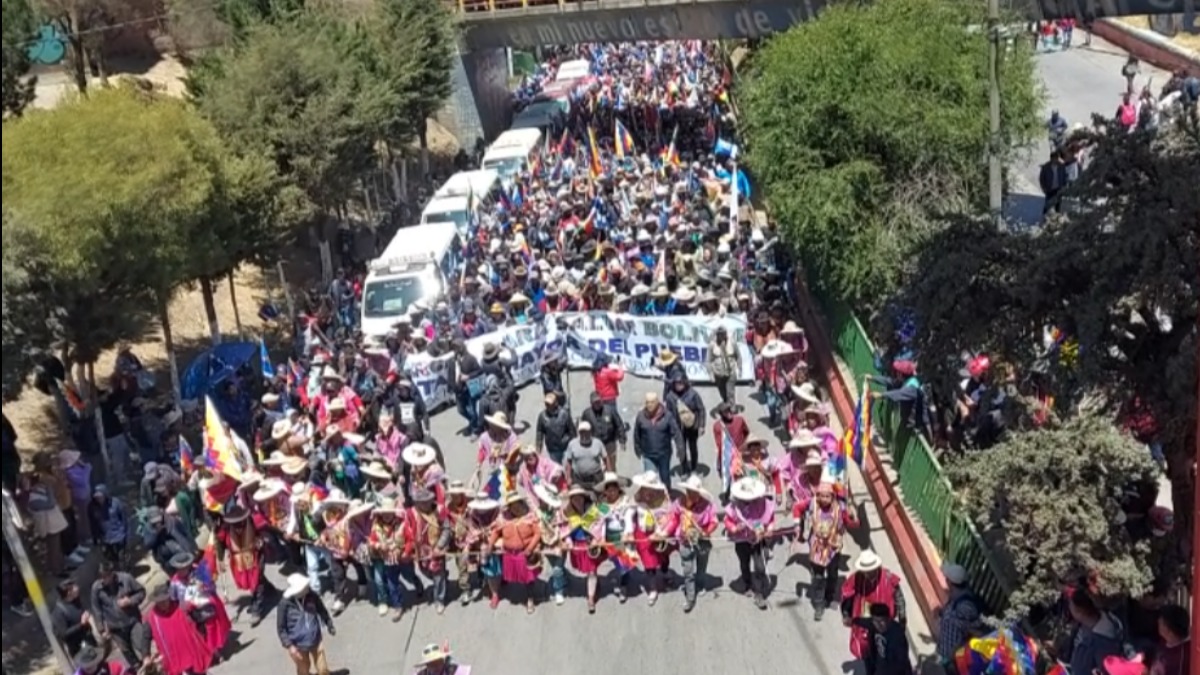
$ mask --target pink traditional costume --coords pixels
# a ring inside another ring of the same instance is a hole
[[[735,544],[735,551],[739,561],[740,581],[753,597],[758,609],[767,609],[766,597],[768,582],[766,570],[766,551],[774,520],[774,503],[769,499],[766,485],[759,479],[752,477],[744,477],[735,482],[731,489],[731,502],[725,511],[724,524],[727,535]]]
[[[380,415],[379,429],[375,437],[376,447],[376,452],[386,463],[394,476],[400,471],[401,454],[411,440],[393,423],[390,411],[385,407]]]
[[[153,604],[145,613],[143,619],[149,630],[161,662],[161,670],[164,675],[204,675],[213,663],[214,653],[205,640],[182,604],[172,599],[169,588],[165,585],[156,588],[152,595]]]
[[[789,442],[789,453],[781,461],[778,468],[783,486],[786,503],[790,504],[793,518],[798,521],[807,510],[826,472],[826,464],[818,448],[819,442],[813,434],[807,430],[802,430],[799,434]],[[837,493],[840,499],[845,500],[844,491],[839,488]]]
[[[515,489],[515,476],[510,476],[506,466],[509,460],[519,450],[519,441],[504,413],[499,412],[486,418],[489,430],[480,437],[477,458],[477,476],[490,498],[499,500],[505,497],[511,489]]]
[[[435,496],[435,501],[440,505],[445,505],[445,490],[447,477],[443,468],[437,461],[437,452],[432,446],[422,443],[412,443],[406,447],[402,453],[402,461],[411,468],[407,487],[409,492],[422,489],[432,492]]]
[[[356,433],[361,419],[363,407],[361,400],[351,387],[345,385],[344,378],[333,369],[327,366],[322,375],[323,381],[321,394],[315,399],[317,424],[321,429],[332,423],[337,425],[345,433]],[[331,394],[326,386],[335,382],[343,385]]]
[[[516,481],[518,489],[528,498],[537,498],[534,489],[538,484],[546,483],[561,491],[566,489],[564,468],[546,456],[538,453],[536,446],[528,445],[520,449],[521,461],[517,472]]]
[[[701,479],[693,474],[680,485],[683,492],[679,500],[672,503],[668,518],[667,531],[668,537],[679,543],[684,580],[685,612],[690,612],[694,607],[697,595],[697,580],[706,575],[709,554],[712,547],[710,537],[718,525],[714,501],[711,495],[703,488]]]
[[[633,478],[634,496],[633,506],[627,511],[624,532],[626,539],[631,537],[643,569],[651,577],[648,598],[651,605],[655,603],[664,583],[671,553],[677,545],[668,538],[669,515],[672,508],[668,490],[655,472],[646,472]]]
[[[805,425],[821,442],[820,448],[824,460],[828,463],[841,452],[840,439],[833,429],[828,426],[829,412],[829,404],[819,403],[808,407],[805,411]]]
[[[883,604],[891,610],[891,618],[903,624],[906,616],[905,601],[899,576],[883,568],[882,560],[872,550],[864,550],[855,561],[852,574],[845,581],[841,590],[841,612],[844,623],[857,618],[869,618],[871,604]],[[870,649],[868,628],[854,624],[850,630],[850,649],[855,658],[863,659]]]
[[[541,563],[539,551],[541,542],[540,522],[523,495],[516,493],[507,496],[504,515],[492,530],[490,545],[501,550],[502,578],[505,583],[525,586],[527,612],[533,613],[536,601],[534,595],[533,586],[539,576]],[[498,596],[493,595],[492,608],[497,606]]]
[[[780,474],[773,459],[768,454],[766,440],[752,435],[746,441],[740,453],[735,456],[731,469],[731,474],[734,481],[744,478],[749,477],[762,481],[772,497],[782,494],[782,484]]]

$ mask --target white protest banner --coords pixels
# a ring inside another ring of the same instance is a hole
[[[749,381],[754,379],[753,357],[746,341],[747,324],[744,315],[728,315],[720,318],[695,316],[646,317],[604,312],[563,314],[568,332],[568,356],[571,367],[590,367],[598,354],[606,354],[632,374],[645,377],[655,377],[661,372],[653,363],[659,352],[670,351],[677,354],[692,382],[712,382],[706,364],[710,337],[720,325],[725,327],[732,342],[738,347],[741,365],[738,381]]]
[[[556,314],[531,324],[507,327],[466,342],[469,353],[480,358],[487,343],[496,343],[509,362],[515,383],[520,386],[537,380],[544,360],[566,353],[569,367],[590,369],[598,354],[606,354],[632,375],[656,378],[660,373],[653,360],[662,350],[677,353],[692,382],[712,382],[706,367],[708,341],[718,326],[726,327],[730,340],[737,344],[741,360],[740,382],[753,380],[753,358],[745,338],[747,326],[744,315],[730,315],[720,318],[690,316],[644,317],[606,312]],[[432,356],[423,353],[407,356],[404,368],[430,408],[456,401],[447,376],[452,355]],[[388,367],[386,357],[374,351],[376,367],[382,372]]]

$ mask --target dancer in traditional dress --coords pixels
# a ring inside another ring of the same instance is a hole
[[[148,628],[152,642],[158,653],[159,668],[163,675],[204,675],[212,665],[214,653],[181,603],[174,598],[167,583],[153,589],[150,594],[151,605],[142,618]]]
[[[630,582],[630,574],[637,563],[636,555],[625,542],[626,514],[633,506],[626,496],[620,478],[614,472],[606,472],[605,476],[595,488],[598,494],[596,505],[604,521],[604,549],[618,576],[615,591],[619,603],[624,604],[628,598],[627,588]]]
[[[746,594],[752,596],[757,608],[764,610],[768,607],[766,599],[768,581],[766,568],[768,537],[774,521],[774,506],[768,495],[767,487],[762,481],[754,477],[744,477],[735,482],[731,489],[731,503],[725,512],[724,525],[726,533],[735,544],[735,551],[739,561],[740,579]]]
[[[735,408],[726,402],[718,405],[714,412],[716,419],[713,424],[713,436],[717,451],[715,464],[718,477],[721,479],[721,500],[727,502],[729,489],[733,481],[732,470],[733,464],[741,449],[750,434],[745,419],[736,413]]]
[[[453,533],[449,526],[449,520],[445,507],[438,506],[434,492],[422,488],[412,491],[413,505],[405,511],[405,538],[408,548],[405,552],[406,557],[414,559],[420,572],[433,584],[433,601],[438,614],[444,614],[447,596],[447,577],[446,556],[451,544]],[[417,593],[423,594],[423,586]]]
[[[352,502],[336,491],[320,503],[319,512],[325,526],[320,535],[319,543],[328,552],[332,562],[330,572],[334,587],[334,601],[331,608],[335,616],[341,614],[350,602],[358,597],[358,585],[366,583],[366,570],[355,555],[362,539],[350,523],[353,519],[367,512],[370,508],[360,503],[351,511]],[[352,581],[349,577],[350,567],[356,572],[356,580]]]
[[[507,496],[502,517],[493,528],[490,543],[493,550],[500,549],[502,569],[502,578],[505,584],[524,587],[526,611],[529,615],[534,613],[537,601],[535,587],[541,565],[539,552],[541,541],[540,524],[537,516],[530,508],[525,496],[518,492]],[[493,595],[492,609],[498,605]]]
[[[552,459],[544,454],[540,453],[535,445],[531,444],[521,447],[520,452],[521,461],[516,474],[516,481],[518,489],[528,497],[535,497],[534,489],[538,485],[544,483],[551,485],[557,489],[565,488],[564,468]]]
[[[692,475],[680,484],[682,493],[679,499],[673,503],[668,520],[667,535],[670,539],[679,543],[682,566],[684,599],[683,612],[688,613],[694,609],[699,589],[702,590],[707,579],[707,567],[712,546],[710,537],[718,525],[714,498],[703,488],[700,476]]]
[[[904,625],[906,619],[906,607],[900,577],[884,568],[882,561],[876,553],[869,549],[860,553],[853,566],[853,571],[843,584],[841,592],[841,612],[844,626],[850,627],[850,651],[857,659],[865,659],[871,647],[868,640],[868,628],[852,623],[855,618],[871,618],[871,605],[882,604],[889,608],[891,618]]]
[[[239,506],[227,510],[215,531],[216,547],[216,557],[218,568],[228,552],[228,571],[237,588],[252,595],[251,612],[252,626],[258,626],[267,611],[267,601],[274,588],[265,578],[262,551],[265,539],[260,533],[267,520],[261,516],[263,525],[256,522],[249,511]],[[210,571],[218,577],[221,569]]]
[[[565,518],[567,538],[570,546],[569,557],[571,566],[576,572],[585,576],[589,614],[594,614],[596,609],[598,586],[598,569],[607,556],[605,533],[606,518],[595,499],[594,493],[580,485],[575,485],[567,492],[567,502],[562,509]]]
[[[857,526],[857,517],[853,510],[836,498],[833,478],[828,478],[820,483],[816,491],[814,500],[809,503],[801,518],[802,531],[808,531],[809,559],[813,578],[811,590],[815,621],[820,621],[826,609],[834,604],[838,591],[837,582],[840,556],[847,527]]]
[[[228,642],[232,624],[225,605],[217,592],[213,579],[214,572],[197,565],[195,557],[191,553],[181,552],[171,558],[170,564],[174,571],[168,582],[172,597],[176,600],[202,633],[206,644],[216,660]]]
[[[287,540],[284,534],[290,517],[291,507],[288,485],[280,478],[266,478],[252,496],[255,507],[254,516],[256,524],[260,524],[259,533],[265,540],[269,551],[269,559],[275,562],[289,562],[295,565],[303,565],[303,553],[300,545]]]
[[[809,430],[802,430],[789,443],[789,453],[779,464],[780,481],[783,486],[784,505],[790,509],[793,519],[798,521],[807,510],[825,473],[825,462],[818,448],[820,442]]]
[[[676,546],[668,538],[669,515],[671,508],[668,489],[655,472],[645,472],[633,478],[633,507],[627,510],[625,518],[624,539],[627,544],[632,543],[635,547],[644,572],[647,577],[647,598],[650,605],[656,604],[660,593],[664,590],[670,555]]]
[[[773,498],[782,491],[776,466],[768,451],[768,443],[765,439],[752,435],[747,440],[733,463],[732,474],[734,481],[749,477],[759,480],[767,487],[769,496]]]
[[[455,480],[448,484],[445,510],[447,515],[448,526],[451,532],[450,544],[448,552],[453,557],[457,571],[457,582],[460,594],[460,600],[465,597],[465,605],[470,603],[469,584],[470,570],[467,556],[462,555],[461,543],[466,533],[466,525],[469,514],[468,505],[470,501],[468,489],[462,481]]]
[[[565,568],[565,550],[569,543],[566,536],[567,525],[563,512],[563,502],[557,488],[549,483],[542,483],[534,487],[540,531],[543,558],[550,570],[549,579],[550,590],[555,604],[561,606],[565,601],[565,592],[567,582]]]
[[[444,468],[438,463],[438,455],[436,449],[429,445],[422,443],[412,443],[405,448],[402,454],[403,462],[411,469],[408,481],[409,490],[424,489],[434,492],[436,501],[440,506],[445,504],[445,484],[447,479]]]
[[[322,586],[322,563],[331,569],[333,565],[329,552],[320,543],[321,530],[323,526],[314,507],[314,496],[306,483],[296,481],[290,489],[292,505],[291,514],[285,529],[285,538],[302,548],[305,565],[311,588],[315,593],[320,594]]]
[[[502,572],[501,559],[491,551],[491,532],[498,520],[501,507],[501,503],[493,499],[485,492],[480,492],[466,506],[467,511],[457,534],[456,548],[459,552],[455,563],[461,573],[458,580],[461,604],[465,606],[481,598],[485,587],[489,594],[489,601],[494,607],[499,605],[500,576]],[[478,585],[475,584],[474,577],[478,577]]]
[[[508,491],[509,486],[515,487],[515,476],[507,476],[506,465],[509,458],[518,450],[519,444],[518,438],[504,413],[498,412],[485,418],[488,430],[480,437],[477,458],[477,467],[475,475],[475,484],[487,491],[491,499],[501,500]]]
[[[376,460],[370,462],[361,469],[361,474],[366,480],[363,495],[365,501],[377,505],[388,499],[395,501],[401,495],[401,491],[394,482],[391,469],[382,461]]]
[[[373,510],[371,529],[368,541],[371,554],[371,562],[379,616],[386,617],[390,608],[394,622],[400,621],[404,613],[405,589],[401,579],[413,576],[412,561],[405,558],[405,550],[409,549],[400,515],[401,506],[393,496],[382,497]]]

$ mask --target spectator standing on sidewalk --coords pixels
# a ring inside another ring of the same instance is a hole
[[[129,663],[138,663],[140,659],[134,649],[133,628],[141,623],[141,606],[146,598],[146,590],[131,574],[118,571],[109,561],[103,561],[100,565],[97,578],[91,589],[91,605],[102,639],[109,638],[113,639]]]
[[[707,368],[719,392],[722,402],[731,405],[736,405],[736,387],[738,376],[741,371],[741,365],[740,352],[737,344],[730,340],[726,327],[720,325],[714,332],[712,340],[708,343]]]
[[[92,466],[84,461],[80,452],[68,449],[59,453],[59,460],[66,486],[69,490],[71,503],[71,515],[66,517],[73,518],[76,525],[78,548],[85,553],[93,546],[93,532],[88,514],[88,508],[92,495]]]
[[[54,494],[53,477],[41,472],[35,472],[24,479],[28,482],[26,497],[26,506],[35,537],[44,543],[46,571],[55,576],[64,576],[67,568],[63,548],[63,537],[69,525],[57,503]],[[69,561],[76,565],[82,561],[77,559]]]
[[[102,545],[105,560],[119,566],[123,563],[130,531],[127,513],[124,506],[119,500],[110,498],[106,484],[97,484],[92,491],[92,499],[87,508],[88,517],[97,542]]]

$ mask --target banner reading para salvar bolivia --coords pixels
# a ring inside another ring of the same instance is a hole
[[[658,376],[661,371],[654,366],[656,356],[665,351],[677,353],[692,382],[712,382],[707,369],[708,344],[717,326],[724,326],[732,342],[738,346],[741,363],[740,381],[753,380],[753,364],[751,351],[745,340],[747,327],[744,315],[731,315],[720,318],[689,316],[667,317],[642,317],[606,312],[558,314],[533,324],[507,327],[485,336],[466,341],[468,350],[477,357],[482,356],[484,345],[490,342],[499,344],[511,360],[514,380],[520,385],[535,381],[545,359],[565,354],[572,368],[590,368],[598,355],[607,355],[631,374],[646,377]],[[406,358],[405,371],[421,391],[428,406],[434,406],[455,401],[447,376],[451,355],[435,357],[419,353]],[[386,371],[387,360],[377,353],[376,366]]]

